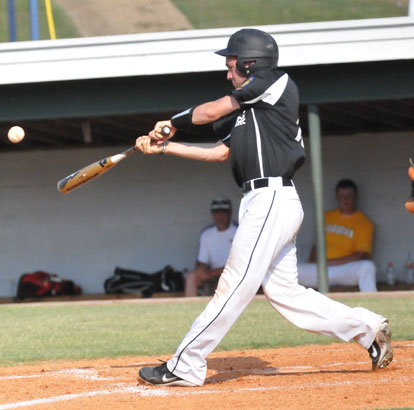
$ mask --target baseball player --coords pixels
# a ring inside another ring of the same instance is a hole
[[[369,258],[371,253],[374,225],[363,213],[356,208],[357,186],[352,180],[344,179],[338,182],[335,190],[339,208],[325,212],[326,249],[327,253],[328,273],[329,284],[335,286],[354,286],[358,285],[361,292],[376,292],[376,266]],[[298,280],[301,285],[314,288],[318,287],[315,248],[311,250],[310,263],[304,263],[298,264]]]
[[[212,202],[210,208],[214,224],[210,225],[203,230],[200,236],[199,245],[199,250],[195,268],[193,272],[187,272],[185,286],[185,296],[191,297],[200,295],[205,296],[212,295],[217,287],[219,278],[223,270],[228,257],[237,226],[231,219],[232,211],[231,200],[223,196],[218,196]]]
[[[230,253],[213,298],[198,317],[170,360],[157,367],[140,368],[139,377],[146,383],[157,385],[202,386],[205,380],[208,354],[213,351],[261,287],[271,306],[289,321],[302,329],[335,337],[344,341],[355,340],[370,353],[373,369],[386,366],[392,361],[391,330],[387,319],[362,307],[352,308],[332,300],[312,289],[308,289],[298,284],[297,278],[296,239],[303,217],[302,207],[292,179],[296,171],[304,163],[305,155],[298,117],[299,99],[296,85],[287,74],[276,69],[278,61],[278,47],[272,36],[257,29],[242,29],[231,36],[225,49],[215,52],[226,58],[227,78],[234,86],[232,93],[221,98],[189,109],[176,115],[170,120],[158,122],[148,136],[138,137],[136,147],[146,154],[162,153],[203,161],[223,161],[230,157],[234,177],[243,194],[239,210],[239,222]],[[178,130],[193,125],[212,123],[221,143],[211,148],[184,145],[168,141],[160,132],[163,126],[171,127],[171,137]]]

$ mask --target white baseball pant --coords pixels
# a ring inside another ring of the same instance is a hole
[[[359,290],[362,292],[377,292],[376,279],[376,268],[374,263],[370,260],[363,260],[347,263],[342,265],[332,266],[328,266],[328,281],[330,286],[359,286]],[[298,266],[298,282],[302,285],[307,287],[318,288],[318,278],[317,265],[313,263],[300,263]]]
[[[385,318],[363,308],[352,308],[330,299],[312,289],[307,289],[297,283],[296,237],[303,218],[303,213],[301,203],[294,187],[282,187],[282,178],[272,178],[272,188],[260,188],[249,192],[242,199],[239,212],[239,226],[235,236],[228,260],[219,282],[215,295],[195,321],[171,360],[167,364],[168,369],[178,377],[198,385],[203,385],[206,376],[207,366],[206,358],[216,347],[255,295],[261,285],[268,300],[272,307],[288,320],[302,329],[331,336],[346,341],[354,339],[366,349],[370,347]]]

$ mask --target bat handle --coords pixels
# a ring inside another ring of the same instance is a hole
[[[127,156],[137,151],[138,150],[136,146],[133,146],[129,148],[121,153],[121,155],[123,155]]]
[[[162,126],[161,133],[164,136],[169,136],[171,132],[171,131],[170,127],[166,126],[164,126],[163,128]]]

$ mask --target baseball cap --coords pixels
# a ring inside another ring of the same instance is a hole
[[[212,201],[211,206],[211,211],[222,210],[230,211],[231,209],[231,203],[230,199],[224,196],[218,196]]]

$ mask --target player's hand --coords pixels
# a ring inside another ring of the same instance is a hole
[[[414,213],[414,163],[412,159],[410,158],[409,163],[410,161],[410,166],[408,170],[408,175],[411,180],[411,195],[409,199],[405,202],[405,207],[410,213]]]
[[[154,140],[159,144],[161,144],[165,141],[173,137],[177,130],[175,127],[173,127],[170,120],[166,120],[168,121],[160,121],[155,124],[154,128],[149,134],[150,138]],[[169,127],[171,131],[169,135],[165,135],[161,133],[161,129],[165,126]]]
[[[144,154],[160,154],[162,151],[162,145],[159,145],[156,140],[152,140],[150,136],[141,136],[136,139],[135,147]]]
[[[408,170],[408,175],[410,179],[414,182],[414,163],[412,159],[411,158],[409,159],[410,165],[410,166]]]

